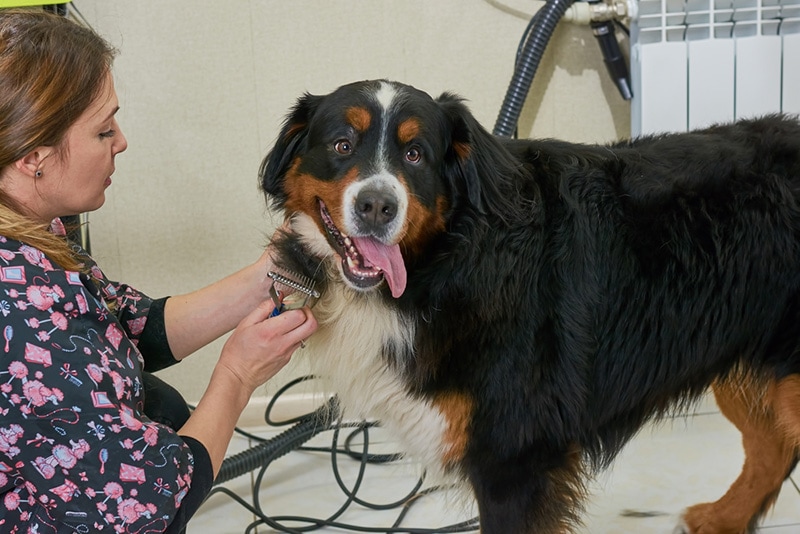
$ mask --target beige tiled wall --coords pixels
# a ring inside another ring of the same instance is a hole
[[[185,292],[215,280],[257,258],[274,225],[257,188],[257,168],[275,138],[284,114],[302,92],[325,93],[344,83],[366,78],[389,78],[409,83],[435,95],[447,89],[463,95],[482,124],[492,130],[510,79],[517,46],[530,16],[540,4],[531,0],[353,0],[346,2],[314,0],[73,0],[90,23],[121,50],[114,68],[120,104],[119,121],[129,141],[129,151],[117,157],[117,168],[105,207],[89,216],[93,253],[112,279],[123,280],[153,296]],[[589,29],[562,23],[551,40],[520,121],[520,135],[555,137],[584,142],[606,141],[629,135],[629,109],[606,76],[600,52]],[[177,386],[190,401],[200,398],[220,347],[221,341],[161,376]],[[304,370],[298,362],[282,372],[269,389]]]

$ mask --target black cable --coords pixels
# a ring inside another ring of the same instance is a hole
[[[321,526],[331,526],[340,516],[344,514],[354,501],[354,496],[361,484],[366,468],[366,461],[362,461],[360,464],[357,478],[352,491],[348,491],[341,478],[338,469],[338,465],[336,458],[337,445],[340,426],[336,425],[333,430],[334,433],[332,451],[332,464],[336,481],[340,488],[344,490],[347,499],[336,511],[327,518],[323,520],[313,519],[311,526],[297,529],[291,529],[281,524],[281,521],[287,521],[286,517],[282,518],[276,517],[270,518],[267,524],[273,528],[279,529],[284,528],[286,532],[293,534],[297,534],[318,528]],[[266,470],[261,470],[256,478],[253,491],[254,495],[254,503],[259,512],[262,512],[258,495],[260,493],[261,481]],[[302,522],[302,518],[295,517],[291,520]]]
[[[418,481],[412,491],[401,499],[392,503],[383,505],[373,504],[358,498],[357,491],[361,481],[361,476],[358,480],[358,483],[353,490],[349,490],[344,483],[340,475],[338,467],[338,452],[335,448],[332,457],[334,474],[337,482],[340,488],[345,495],[355,503],[368,508],[376,510],[383,510],[392,509],[402,505],[415,495],[424,482],[424,474]],[[366,469],[366,465],[369,463],[368,458],[369,429],[371,425],[362,425],[360,429],[364,436],[364,445],[361,460],[361,470],[359,474]],[[338,440],[338,428],[333,439],[335,444]]]
[[[621,30],[627,37],[630,37],[630,29],[624,24],[620,21],[614,18],[614,22],[617,28]]]
[[[266,408],[264,417],[268,425],[273,426],[282,426],[298,422],[304,419],[307,415],[302,415],[294,418],[281,421],[276,421],[272,419],[271,413],[276,403],[282,395],[292,388],[303,382],[313,380],[318,378],[312,375],[307,375],[298,377],[290,381],[280,388],[273,396]]]
[[[401,525],[411,508],[425,497],[450,488],[452,486],[435,486],[423,489],[424,475],[419,478],[407,495],[391,503],[374,503],[358,496],[369,464],[383,464],[396,461],[404,457],[403,453],[380,454],[369,453],[370,429],[380,425],[375,422],[345,422],[339,409],[337,397],[332,397],[322,406],[310,413],[282,421],[275,421],[271,413],[277,401],[286,391],[300,383],[316,377],[306,376],[291,380],[276,393],[265,411],[265,421],[271,426],[292,426],[275,437],[266,439],[236,428],[236,433],[259,442],[255,447],[225,459],[212,489],[207,499],[216,494],[226,495],[257,518],[245,528],[245,534],[253,533],[258,526],[265,525],[279,532],[290,534],[301,534],[323,528],[341,529],[346,532],[424,534],[436,534],[479,531],[477,518],[437,528],[403,527]],[[284,515],[270,515],[262,509],[260,494],[263,480],[272,462],[292,451],[330,453],[332,474],[345,499],[338,509],[325,518]],[[340,518],[354,505],[377,511],[398,510],[398,515],[390,527],[371,527],[340,522]],[[220,484],[250,471],[257,471],[253,486],[252,502],[248,502]],[[358,474],[351,487],[342,480],[339,465],[342,456],[358,462]],[[321,432],[332,432],[330,447],[311,447],[303,444]],[[354,440],[363,435],[360,451],[354,450]],[[340,432],[345,429],[351,429],[340,446]],[[291,526],[286,523],[299,523],[301,526]]]

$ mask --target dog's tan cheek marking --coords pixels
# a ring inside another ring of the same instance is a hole
[[[310,174],[298,171],[301,159],[297,158],[286,175],[286,189],[287,193],[286,212],[290,214],[296,212],[302,212],[311,216],[316,221],[321,233],[326,232],[318,214],[317,199],[321,199],[325,204],[328,211],[337,227],[342,228],[344,217],[342,192],[347,186],[358,178],[359,173],[358,168],[352,168],[340,180],[322,180]]]
[[[345,117],[348,123],[357,131],[361,133],[366,132],[372,121],[371,113],[366,108],[360,107],[349,107],[345,113]]]
[[[469,438],[469,427],[472,420],[474,405],[472,398],[464,394],[453,392],[448,392],[437,395],[433,400],[433,404],[441,413],[447,423],[443,439],[444,451],[442,457],[442,463],[445,468],[452,468],[462,461],[465,455]]]
[[[411,118],[400,123],[397,129],[397,134],[398,140],[401,145],[405,145],[414,139],[418,137],[421,128],[420,124],[416,118]]]
[[[407,226],[405,236],[402,241],[406,250],[411,256],[418,256],[431,238],[445,231],[445,225],[444,214],[446,210],[447,201],[441,196],[436,198],[436,209],[432,211],[421,204],[414,195],[410,195],[407,217]]]
[[[287,195],[287,199],[285,207],[287,213],[299,212],[311,213],[315,210],[314,201],[314,194],[312,185],[315,180],[313,176],[297,171],[301,163],[301,158],[297,157],[294,161],[285,176],[285,190]]]

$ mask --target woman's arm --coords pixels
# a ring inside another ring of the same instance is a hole
[[[270,318],[273,307],[271,301],[264,301],[258,307],[242,320],[225,344],[206,391],[188,421],[179,431],[179,435],[192,437],[204,445],[209,455],[215,477],[220,468],[233,433],[235,424],[253,392],[278,372],[288,361],[301,342],[315,331],[317,324],[309,309],[290,310]]]
[[[169,346],[176,360],[180,360],[230,331],[249,313],[261,303],[269,299],[269,289],[271,281],[266,275],[272,264],[268,249],[256,262],[225,278],[208,286],[190,293],[171,297],[165,302],[164,319]]]

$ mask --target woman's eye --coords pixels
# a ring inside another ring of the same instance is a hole
[[[405,159],[409,162],[414,164],[419,163],[422,157],[421,151],[417,147],[413,147],[408,149],[405,155]]]
[[[352,145],[349,140],[342,139],[335,142],[333,146],[334,150],[339,154],[343,155],[347,155],[351,154],[353,149]]]
[[[103,138],[109,138],[113,137],[116,133],[116,131],[112,129],[101,133],[98,135]]]

